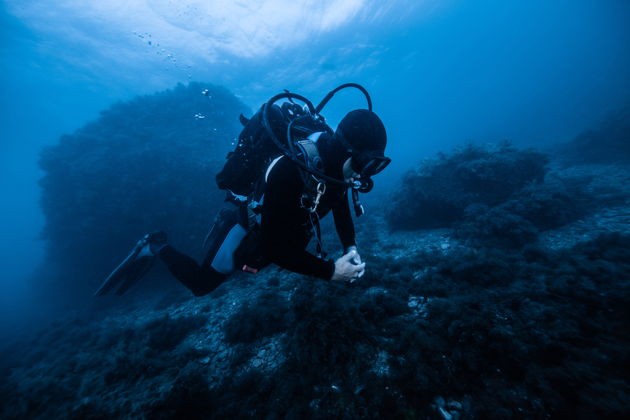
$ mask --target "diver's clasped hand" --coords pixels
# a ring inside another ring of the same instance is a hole
[[[356,247],[335,261],[335,269],[331,281],[338,281],[353,282],[362,276],[365,271],[365,263],[362,263],[360,256],[356,250]]]
[[[346,249],[346,253],[348,253],[352,251],[356,251],[356,255],[350,260],[353,264],[357,265],[361,265],[362,264],[362,260],[357,250],[357,247],[353,245],[354,246],[351,246]],[[353,282],[364,275],[366,269],[362,269],[357,275],[355,278],[349,282]],[[365,264],[362,265],[365,266]]]

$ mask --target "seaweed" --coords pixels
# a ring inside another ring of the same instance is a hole
[[[385,215],[392,229],[414,229],[448,227],[463,217],[467,207],[473,204],[496,205],[504,201],[527,184],[542,181],[547,170],[548,159],[544,154],[531,150],[518,150],[506,142],[498,145],[485,147],[472,145],[455,150],[451,155],[439,154],[436,159],[424,162],[418,170],[409,172],[403,178],[401,185],[392,196],[392,205]]]
[[[144,334],[148,335],[148,346],[151,350],[158,351],[170,351],[177,347],[191,332],[198,329],[209,321],[202,315],[187,315],[172,319],[167,313],[162,318],[151,321],[145,326]]]
[[[558,158],[569,164],[600,163],[613,163],[626,164],[630,162],[630,103],[608,114],[606,118],[597,127],[583,131],[571,141],[560,145],[553,148]]]
[[[48,267],[56,267],[52,272],[42,273],[40,281],[48,280],[52,289],[65,288],[76,296],[91,292],[142,235],[157,230],[167,230],[173,242],[186,252],[197,252],[207,227],[222,201],[222,195],[214,184],[213,179],[240,128],[238,113],[247,113],[247,108],[225,89],[207,84],[191,83],[185,86],[180,84],[173,89],[115,104],[101,113],[100,117],[69,135],[62,136],[58,144],[42,149],[39,164],[44,173],[41,182],[41,205],[46,219],[43,236],[47,243]],[[210,96],[201,95],[202,89],[208,89]],[[195,114],[202,115],[203,119],[195,118]]]
[[[1,390],[10,403],[1,405],[6,418],[86,415],[117,417],[125,413],[148,418],[382,418],[434,418],[440,411],[458,418],[591,418],[595,416],[624,417],[630,392],[625,375],[628,363],[630,300],[630,235],[610,232],[565,250],[551,251],[530,243],[519,250],[454,246],[446,254],[435,250],[403,254],[395,264],[382,264],[392,255],[383,250],[380,261],[374,259],[369,280],[349,286],[302,280],[281,279],[291,285],[289,298],[263,285],[257,294],[246,288],[230,290],[230,296],[242,296],[242,304],[214,334],[202,331],[207,314],[150,318],[113,330],[111,324],[61,323],[35,340],[50,349],[38,360],[28,357],[26,365],[13,370]],[[279,338],[281,357],[271,370],[262,371],[247,362],[260,343],[275,334]],[[234,334],[229,352],[244,351],[242,363],[228,363],[223,373],[214,372],[213,362],[200,361],[208,352],[223,351],[223,336]],[[203,351],[185,345],[182,337],[197,333],[196,337],[209,335]],[[281,316],[258,324],[255,314]],[[422,275],[407,275],[406,265]],[[60,336],[57,329],[68,331]]]
[[[153,303],[150,308],[126,309],[111,318],[91,321],[76,319],[51,324],[46,330],[7,352],[20,354],[20,363],[8,359],[2,370],[0,416],[8,418],[264,418],[269,419],[378,418],[624,418],[630,391],[625,373],[630,362],[630,235],[619,232],[579,236],[570,248],[551,248],[536,240],[547,232],[569,236],[564,227],[589,216],[604,218],[602,206],[619,206],[618,227],[627,219],[627,175],[614,166],[596,169],[588,166],[549,170],[546,155],[505,145],[469,147],[441,156],[404,178],[387,219],[391,228],[408,230],[439,226],[451,227],[437,232],[391,232],[377,215],[367,221],[371,231],[363,239],[362,255],[370,268],[359,282],[341,285],[268,270],[230,283],[207,299],[186,302],[177,294]],[[117,115],[124,104],[102,117],[107,124],[86,127],[82,134],[68,137],[53,151],[47,181],[76,180],[77,194],[65,191],[72,203],[90,202],[89,192],[63,163],[75,151],[80,174],[90,186],[87,167],[107,175],[100,160],[114,155],[91,151],[86,132],[115,134],[133,127],[143,139],[143,129]],[[75,252],[95,265],[102,256],[77,248],[88,240],[62,237],[63,229],[74,236],[79,231],[65,219],[73,210],[51,208],[62,204],[47,197],[48,211],[60,217],[59,231],[50,230],[51,256]],[[122,209],[118,215],[131,215],[149,196],[142,195],[134,202],[102,204]],[[194,238],[192,219],[175,223],[179,233]],[[178,148],[174,132],[158,154],[163,157]],[[80,221],[92,233],[107,213]],[[120,173],[136,174],[133,160],[126,156]],[[133,177],[120,176],[131,188],[120,191],[140,191]],[[96,191],[111,199],[115,194],[101,185]],[[138,99],[137,106],[153,104],[151,97]],[[137,154],[149,143],[139,143],[130,149]],[[199,173],[189,168],[182,171],[193,180]],[[196,203],[185,201],[186,210],[197,212]],[[163,208],[170,212],[183,204],[174,202]],[[174,186],[158,176],[158,186]],[[164,117],[163,109],[152,107],[151,112]],[[182,94],[199,87],[176,88]]]
[[[284,297],[272,292],[268,292],[262,294],[252,301],[244,301],[238,311],[228,319],[223,328],[226,342],[234,344],[239,343],[249,343],[274,334],[284,331],[287,327],[288,323],[287,316],[289,309],[288,303]]]

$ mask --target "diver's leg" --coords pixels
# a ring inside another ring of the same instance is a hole
[[[247,216],[247,207],[238,208],[232,204],[220,210],[216,217],[211,230],[203,243],[208,246],[207,254],[201,265],[192,258],[175,250],[172,246],[166,245],[157,252],[160,257],[174,276],[197,296],[205,295],[217,287],[235,271],[234,252],[248,232],[238,223],[243,208]]]
[[[161,259],[166,265],[171,273],[196,296],[202,296],[209,293],[218,287],[228,276],[217,271],[208,265],[200,265],[192,258],[175,250],[172,246],[166,245],[160,250],[158,254]]]

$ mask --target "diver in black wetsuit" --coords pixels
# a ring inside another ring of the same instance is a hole
[[[352,257],[340,258],[337,263],[316,257],[305,249],[313,234],[310,224],[308,212],[300,206],[300,199],[304,186],[298,171],[298,167],[287,158],[283,157],[268,172],[261,222],[263,250],[269,261],[295,272],[321,278],[327,280],[351,280],[361,273],[364,267],[356,250],[355,231],[350,211],[347,189],[340,185],[328,184],[316,212],[320,219],[332,210],[336,229],[346,257],[352,250],[357,254]],[[376,114],[366,110],[356,110],[344,117],[333,137],[323,132],[319,137],[316,143],[323,162],[324,171],[327,175],[339,179],[351,179],[363,168],[353,168],[349,165],[343,165],[353,158],[348,146],[354,151],[354,160],[361,162],[358,154],[365,153],[383,157],[386,141],[386,135],[384,126]],[[348,261],[353,258],[360,265],[354,265]],[[339,141],[342,132],[345,140]]]
[[[366,268],[357,251],[354,226],[350,211],[348,189],[342,185],[327,184],[324,192],[319,199],[315,212],[309,213],[301,203],[305,186],[297,165],[285,156],[278,156],[267,169],[260,223],[259,248],[267,261],[294,272],[334,281],[353,281],[362,276]],[[374,112],[362,109],[350,112],[343,118],[333,136],[325,132],[315,133],[312,137],[322,161],[324,174],[334,178],[349,181],[363,177],[368,178],[383,170],[390,160],[384,156],[387,139],[384,125]],[[146,235],[138,244],[132,262],[146,260],[152,262],[154,256],[159,256],[174,276],[197,296],[205,295],[220,285],[234,270],[233,254],[243,236],[234,228],[222,236],[221,243],[216,244],[215,256],[201,264],[167,244],[166,235],[162,232]],[[335,261],[316,256],[308,252],[306,248],[313,235],[313,218],[321,218],[332,211],[337,232],[344,250],[344,255]],[[214,230],[222,222],[236,214],[235,209],[218,216]],[[147,271],[139,267],[135,272],[143,274]],[[108,290],[103,291],[103,285],[96,295],[105,294]],[[234,223],[225,226],[238,226]]]

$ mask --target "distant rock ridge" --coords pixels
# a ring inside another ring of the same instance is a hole
[[[549,156],[532,150],[519,150],[506,143],[498,145],[473,146],[457,149],[450,155],[440,154],[437,159],[424,162],[418,170],[407,173],[391,198],[386,215],[389,224],[392,228],[413,230],[440,227],[454,227],[454,236],[476,246],[488,246],[498,248],[518,248],[535,243],[541,233],[564,226],[599,212],[605,208],[628,205],[630,194],[630,170],[628,165],[582,164],[575,166],[563,166],[554,161],[551,165]]]
[[[571,141],[551,148],[558,158],[570,164],[590,164],[594,163],[605,164],[630,164],[630,102],[623,107],[610,113],[605,120],[596,127],[584,131]]]

